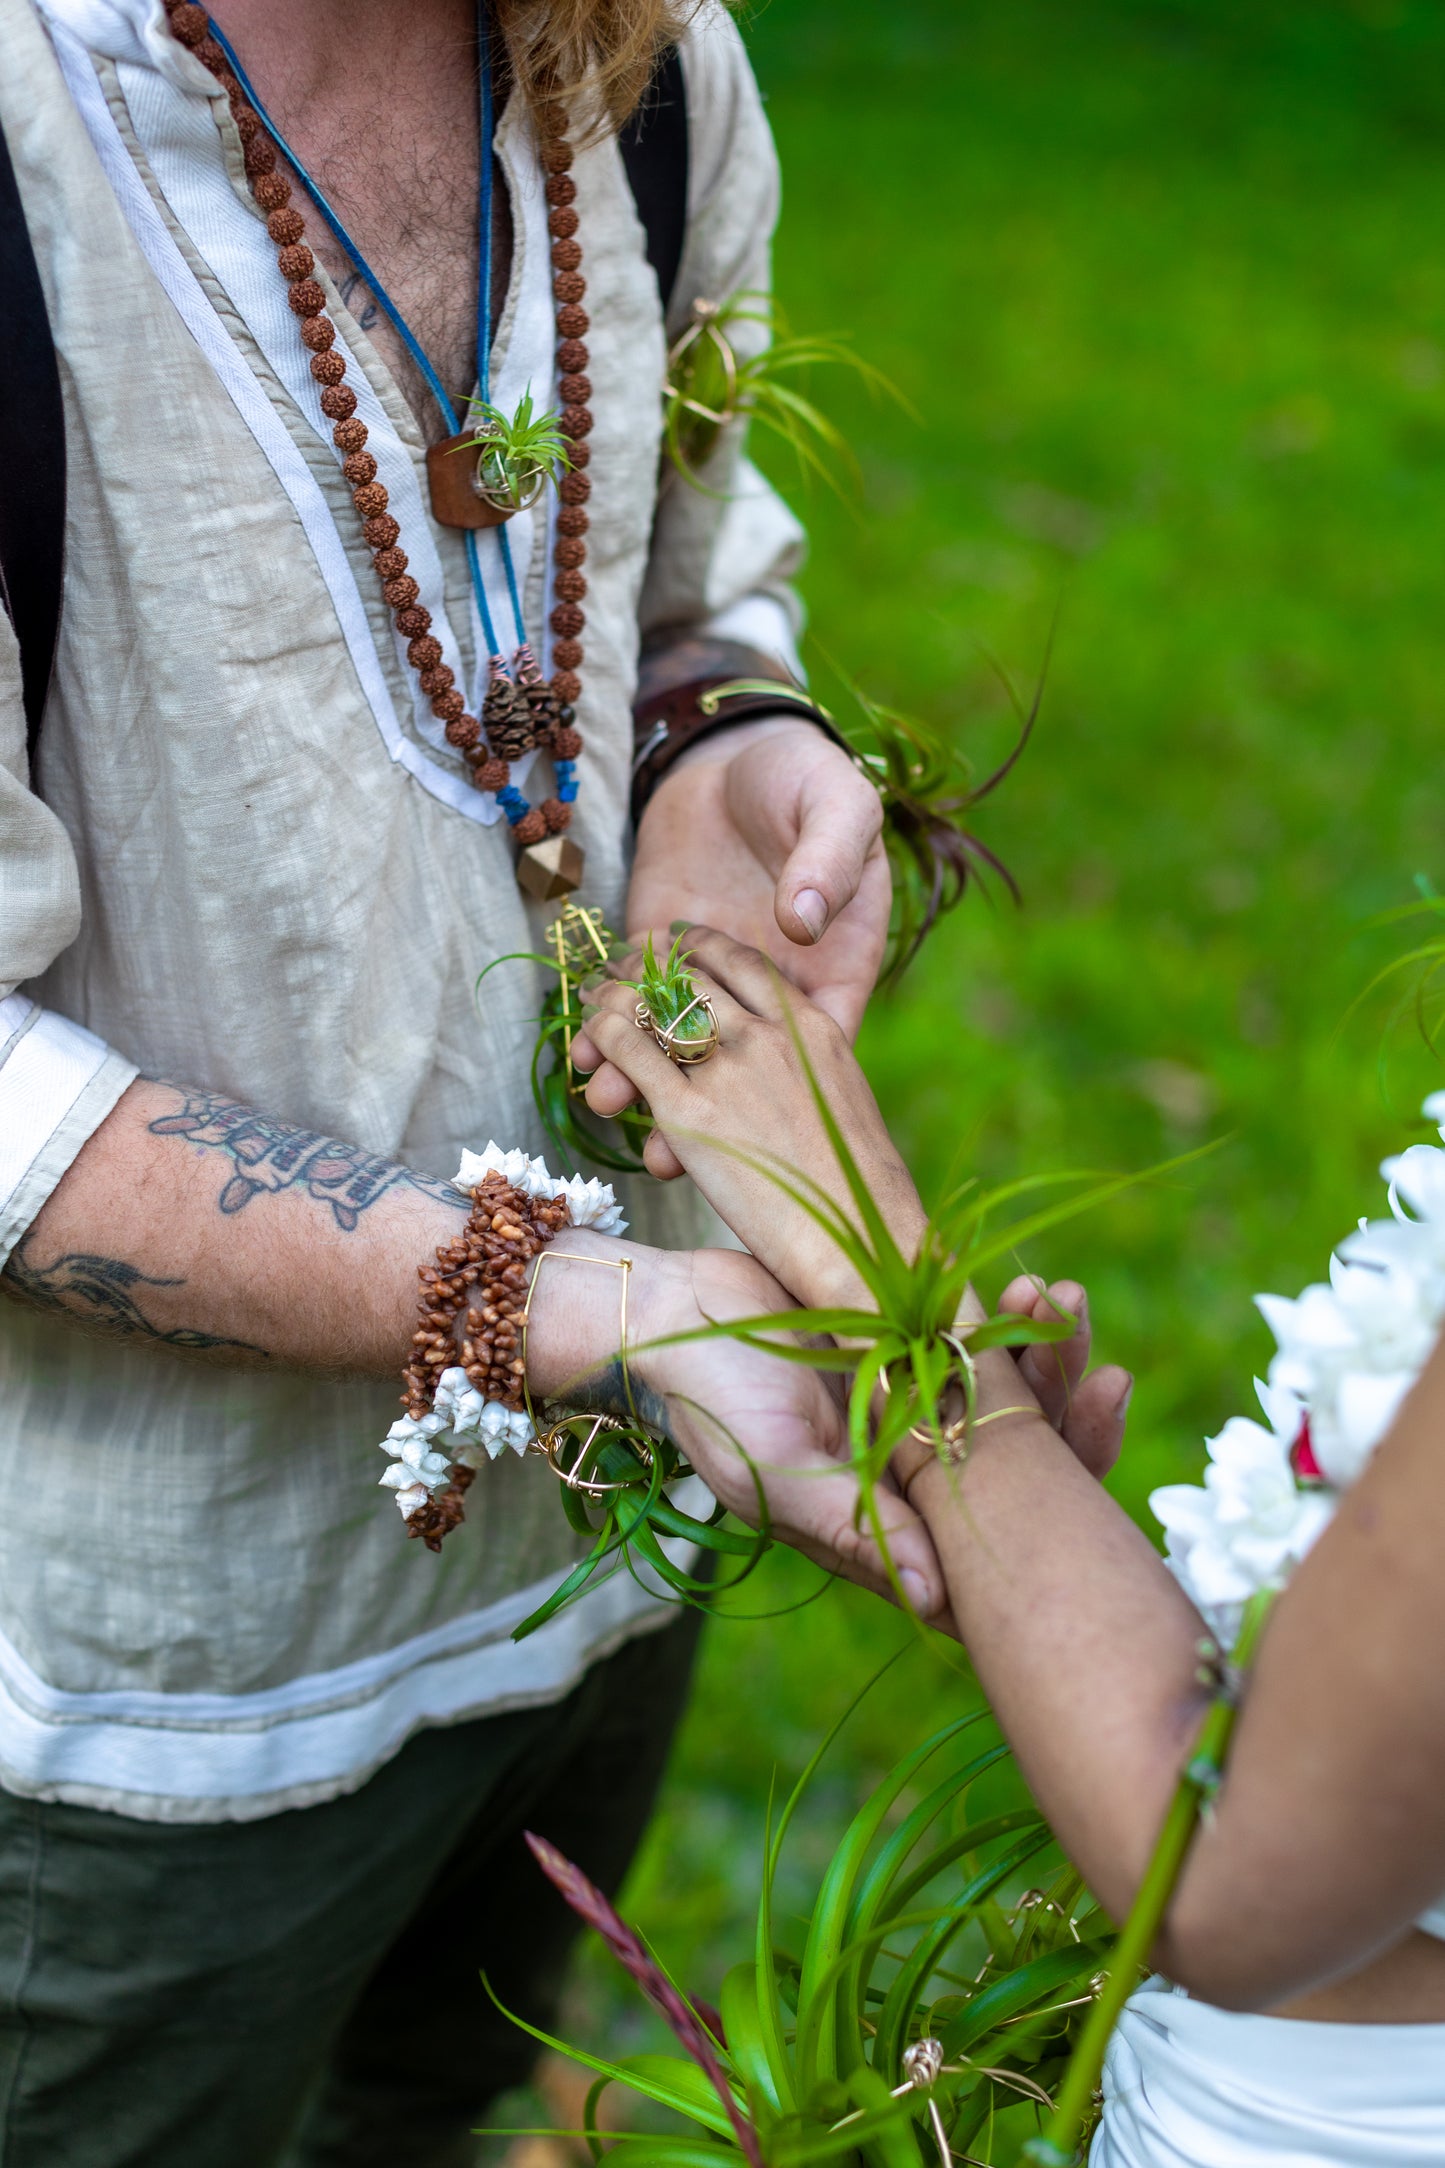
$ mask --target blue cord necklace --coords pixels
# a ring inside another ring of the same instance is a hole
[[[588,433],[582,293],[565,111],[551,106],[542,114],[543,160],[547,170],[564,395],[572,394],[558,426],[568,441],[556,549],[558,602],[552,612],[558,667],[550,684],[543,678],[528,640],[505,518],[520,505],[514,494],[501,504],[480,480],[486,420],[466,435],[444,385],[421,344],[321,189],[267,112],[225,36],[192,0],[166,0],[173,33],[220,77],[245,149],[247,175],[279,257],[333,434],[395,620],[427,698],[481,789],[494,791],[521,848],[518,877],[529,893],[548,898],[566,893],[582,879],[582,853],[565,833],[577,795],[576,760],[582,744],[574,723],[585,552]],[[456,517],[434,505],[445,523],[463,526],[469,573],[491,665],[481,724],[468,715],[412,579],[366,437],[329,318],[288,180],[277,169],[276,151],[289,162],[421,373],[452,436],[428,455]],[[480,153],[476,367],[479,406],[490,405],[494,104],[485,0],[477,0]],[[516,634],[516,649],[509,669],[498,640],[481,570],[478,533],[494,526]],[[510,763],[538,744],[552,755],[556,795],[533,807],[510,779]],[[479,476],[471,503],[467,466]]]

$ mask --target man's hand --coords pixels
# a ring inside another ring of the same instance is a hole
[[[684,756],[662,782],[641,820],[627,912],[628,931],[638,936],[684,920],[718,927],[769,955],[785,975],[854,1037],[881,965],[891,897],[878,794],[843,751],[809,723],[783,718],[747,724],[704,741]]]
[[[676,920],[710,925],[767,954],[787,978],[854,1038],[882,963],[891,903],[891,883],[881,837],[882,815],[878,793],[843,752],[811,724],[782,717],[746,724],[707,740],[685,753],[661,783],[641,819],[627,909],[627,929],[637,942],[650,931],[660,940]],[[648,1155],[649,1172],[668,1180],[683,1171],[675,1156],[661,1143]],[[583,1033],[574,1046],[574,1060],[582,1072],[598,1069],[602,1055]],[[632,1100],[619,1074],[607,1073],[595,1104]]]

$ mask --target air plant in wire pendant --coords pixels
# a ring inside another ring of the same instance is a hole
[[[477,496],[504,519],[534,504],[548,483],[558,481],[573,465],[567,439],[562,435],[558,413],[535,411],[530,389],[511,417],[489,401],[474,397],[468,411],[469,429],[449,447],[449,457],[458,452],[475,455],[474,489]]]

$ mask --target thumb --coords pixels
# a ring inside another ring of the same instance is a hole
[[[878,845],[882,824],[882,805],[877,791],[838,747],[826,743],[800,778],[797,801],[798,837],[777,881],[774,905],[778,926],[789,939],[800,944],[814,944],[857,893],[866,863]]]

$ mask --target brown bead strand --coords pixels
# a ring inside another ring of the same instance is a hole
[[[399,544],[399,531],[360,420],[320,283],[290,182],[277,168],[276,149],[210,31],[205,9],[188,0],[165,0],[172,33],[210,69],[225,90],[243,150],[248,182],[274,244],[321,398],[384,593],[428,703],[481,790],[505,789],[512,761],[539,742],[554,760],[576,761],[584,743],[574,726],[583,651],[586,546],[591,385],[587,374],[585,290],[566,108],[556,100],[542,108],[539,122],[552,248],[562,412],[558,426],[569,443],[572,468],[561,480],[555,544],[554,675],[544,681],[529,645],[519,650],[516,681],[495,657],[481,723],[468,713]],[[570,825],[572,806],[553,796],[528,810],[512,831],[523,848]]]
[[[248,184],[278,251],[278,267],[288,283],[290,305],[300,320],[300,336],[312,355],[310,371],[321,387],[320,406],[333,425],[333,436],[382,584],[382,591],[434,714],[444,723],[447,740],[465,754],[480,745],[482,729],[454,688],[454,674],[442,659],[440,643],[430,635],[431,615],[419,602],[416,582],[408,575],[406,553],[397,546],[401,530],[389,512],[387,488],[376,479],[376,461],[364,449],[369,431],[355,416],[356,394],[345,382],[346,360],[335,348],[335,326],[324,313],[325,292],[313,275],[315,258],[304,242],[305,220],[292,203],[292,184],[277,169],[276,150],[218,45],[210,36],[206,10],[188,0],[165,0],[173,35],[207,65],[225,90],[243,148]]]
[[[419,1268],[419,1321],[404,1378],[403,1405],[414,1420],[431,1411],[442,1372],[459,1364],[483,1397],[519,1411],[525,1402],[521,1336],[533,1259],[568,1221],[567,1201],[534,1199],[512,1188],[499,1172],[492,1172],[474,1189],[467,1224],[460,1234],[435,1252],[435,1263]],[[436,1551],[447,1533],[464,1518],[462,1498],[475,1472],[456,1462],[449,1469],[450,1485],[407,1516],[407,1532]],[[458,1351],[458,1321],[465,1307],[465,1332]]]
[[[574,155],[568,136],[568,114],[560,102],[543,105],[539,119],[552,254],[562,435],[567,439],[572,466],[560,481],[554,540],[553,676],[538,704],[541,742],[554,761],[576,761],[584,743],[575,726],[575,706],[581,691],[579,672],[583,657],[586,542],[589,520],[585,505],[591,493],[589,437],[593,428],[588,348],[584,340],[590,321],[582,304],[586,290],[572,167]],[[553,796],[536,808],[548,832],[558,833],[570,823],[572,807]]]

